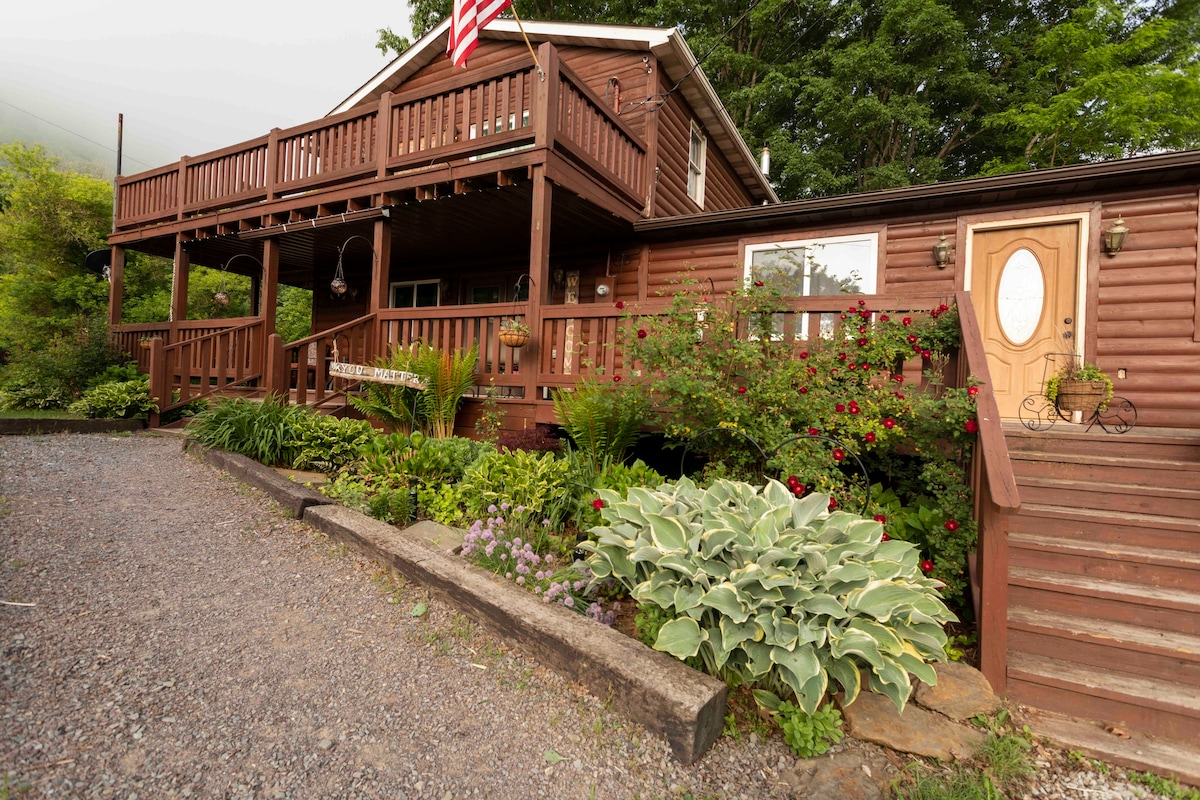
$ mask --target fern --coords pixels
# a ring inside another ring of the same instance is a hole
[[[351,405],[368,418],[377,420],[391,432],[410,433],[423,427],[424,421],[418,403],[419,390],[410,387],[373,383],[363,383],[362,396],[349,398]],[[419,345],[415,344],[409,348],[397,347],[387,356],[376,360],[375,366],[392,370],[412,372],[414,355]]]
[[[619,464],[640,436],[640,426],[647,412],[647,405],[644,395],[635,386],[623,387],[616,384],[603,384],[593,379],[579,381],[573,391],[558,391],[555,396],[555,409],[560,422],[574,445],[598,472],[607,460]]]
[[[446,439],[453,435],[454,422],[463,397],[475,384],[478,350],[477,344],[473,344],[469,350],[450,352],[423,345],[413,353],[411,370],[419,376],[425,387],[417,396],[417,406],[428,424],[430,435],[438,439]]]

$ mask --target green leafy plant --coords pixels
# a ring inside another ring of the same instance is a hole
[[[1099,406],[1099,410],[1103,411],[1111,400],[1114,392],[1114,388],[1111,379],[1093,363],[1087,362],[1077,362],[1075,358],[1070,357],[1056,374],[1047,378],[1043,388],[1043,395],[1050,404],[1057,404],[1060,387],[1063,381],[1103,381],[1105,385],[1105,391]]]
[[[299,452],[297,444],[305,418],[314,413],[305,407],[290,405],[284,396],[270,394],[261,401],[253,401],[242,398],[221,398],[206,410],[195,416],[186,429],[187,437],[202,445],[242,454],[268,466],[291,466]]]
[[[798,757],[809,758],[826,753],[832,745],[840,742],[844,735],[841,729],[843,716],[832,703],[827,703],[810,714],[790,702],[782,701],[772,693],[759,691],[755,693],[756,698],[770,711],[772,716],[783,732],[785,741]]]
[[[605,382],[590,378],[579,381],[573,389],[558,390],[554,398],[555,410],[561,424],[576,449],[597,468],[606,461],[618,463],[624,460],[626,453],[636,442],[640,435],[640,427],[648,413],[648,405],[644,393],[638,387],[628,384]]]
[[[508,504],[514,507],[519,506],[531,512],[536,511],[556,525],[560,525],[570,513],[571,503],[570,469],[568,462],[552,453],[515,450],[501,453],[488,453],[464,472],[462,487],[469,503],[469,510],[477,517],[485,517],[488,506]]]
[[[430,434],[439,440],[453,436],[454,422],[465,394],[474,387],[478,358],[478,346],[474,343],[468,350],[451,352],[424,345],[418,347],[412,356],[412,371],[418,375],[426,387],[417,394],[417,405],[427,422]]]
[[[493,378],[490,382],[483,399],[480,404],[480,412],[475,424],[475,429],[479,439],[496,445],[503,426],[504,412],[497,400],[497,392]]]
[[[328,473],[335,472],[358,459],[362,447],[374,438],[375,432],[368,421],[313,414],[297,417],[295,428],[296,437],[292,443],[297,451],[292,463],[293,468],[301,470],[313,469]]]
[[[91,419],[145,419],[158,408],[154,398],[150,398],[148,376],[141,376],[132,380],[103,383],[86,390],[81,398],[70,405],[69,409],[71,413]]]
[[[910,673],[931,685],[937,678],[928,662],[945,660],[943,623],[956,619],[936,593],[941,583],[923,576],[915,547],[899,540],[883,541],[882,524],[846,512],[829,510],[828,496],[817,494],[799,500],[784,484],[772,480],[764,487],[719,479],[705,490],[686,479],[654,490],[633,488],[624,497],[608,490],[599,491],[605,525],[591,530],[594,541],[580,543],[596,580],[614,579],[640,604],[654,603],[674,617],[661,628],[654,647],[682,659],[699,655],[706,671],[736,685],[745,683],[784,697],[794,694],[801,709],[814,714],[834,679],[844,691],[849,704],[861,689],[860,669],[866,667],[870,689],[886,695],[902,709],[911,690]]]
[[[368,418],[377,420],[390,432],[409,433],[420,428],[423,423],[422,411],[417,401],[420,390],[408,386],[363,382],[358,396],[351,395],[347,398],[353,407]],[[413,372],[415,355],[419,345],[415,344],[410,348],[396,347],[387,356],[376,359],[375,366],[399,372]]]

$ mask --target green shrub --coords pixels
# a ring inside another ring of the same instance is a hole
[[[187,437],[202,445],[242,454],[268,466],[291,466],[299,453],[298,441],[305,418],[315,413],[303,406],[290,405],[283,396],[269,395],[260,402],[239,398],[220,398],[208,409],[195,416],[186,429]]]
[[[297,451],[291,466],[295,469],[304,470],[314,469],[327,473],[335,472],[358,459],[361,448],[375,437],[375,432],[369,421],[312,414],[296,418],[296,438],[290,443]]]
[[[417,400],[419,390],[406,386],[364,382],[359,396],[349,396],[349,401],[354,408],[367,417],[378,421],[389,431],[407,434],[422,427],[423,421]],[[387,356],[377,359],[375,366],[400,372],[413,372],[414,348],[396,347]]]
[[[810,758],[827,752],[832,744],[840,742],[843,737],[841,713],[831,703],[827,703],[810,715],[791,703],[768,694],[764,698],[761,693],[755,697],[766,702],[766,706],[783,732],[785,741],[799,758]]]
[[[656,490],[632,488],[625,497],[604,489],[600,492],[606,524],[590,531],[596,541],[580,543],[596,581],[615,578],[639,604],[654,603],[674,617],[661,628],[654,647],[682,659],[700,655],[706,671],[736,685],[743,683],[786,697],[794,693],[801,709],[813,715],[834,679],[852,703],[860,690],[860,668],[866,668],[870,689],[885,694],[902,710],[911,690],[910,673],[933,685],[937,676],[927,662],[945,659],[943,623],[955,619],[936,592],[941,583],[921,575],[918,552],[910,543],[882,540],[882,524],[843,511],[830,512],[825,494],[796,499],[787,487],[773,480],[764,488],[722,480],[703,490],[686,478]]]
[[[150,413],[157,411],[157,403],[149,394],[148,375],[130,380],[102,383],[84,392],[82,397],[70,405],[69,409],[71,413],[91,419],[147,419]]]
[[[648,404],[644,393],[635,385],[616,383],[602,383],[594,379],[580,380],[573,389],[558,390],[554,397],[555,410],[561,424],[575,447],[597,470],[604,462],[621,463],[629,448],[635,444],[640,435],[640,427],[648,414]]]
[[[417,513],[421,516],[442,524],[454,527],[462,527],[467,523],[466,512],[466,497],[459,483],[440,483],[418,487],[417,496]]]
[[[4,367],[0,384],[0,410],[66,408],[83,394],[91,381],[109,367],[121,363],[122,355],[111,347],[104,321],[85,322],[74,334],[57,336],[42,349],[13,349],[9,354],[9,363]]]
[[[489,506],[507,504],[540,514],[556,526],[560,525],[570,513],[571,501],[570,466],[566,460],[558,458],[552,453],[540,453],[519,450],[504,453],[490,452],[467,469],[463,478],[463,490],[469,504],[469,517],[485,518]]]

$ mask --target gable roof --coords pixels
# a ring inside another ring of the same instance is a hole
[[[678,90],[691,106],[709,136],[710,145],[715,144],[726,157],[741,180],[758,200],[770,203],[780,202],[767,178],[759,171],[757,158],[753,155],[678,29],[537,21],[523,21],[524,31],[535,44],[548,41],[557,46],[563,45],[652,52],[671,84],[682,81]],[[450,23],[448,17],[390,63],[332,110],[331,115],[377,100],[436,59],[446,57]],[[522,41],[522,31],[514,19],[496,19],[480,32],[480,39]]]

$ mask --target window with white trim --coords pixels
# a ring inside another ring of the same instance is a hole
[[[394,282],[390,284],[391,302],[391,308],[408,308],[435,307],[440,304],[440,280],[425,280],[423,281],[414,281]]]
[[[761,283],[787,296],[817,296],[847,294],[875,294],[877,288],[878,256],[878,233],[868,233],[797,240],[751,244],[745,247],[745,277],[748,283]],[[820,330],[832,329],[832,315],[823,315]],[[801,336],[808,336],[808,314],[801,326]]]
[[[692,122],[690,135],[687,182],[687,195],[702,208],[704,204],[705,184],[706,149],[706,139],[703,133],[696,123]]]

